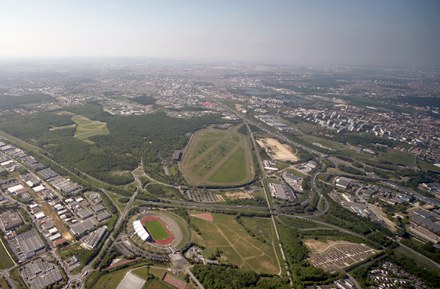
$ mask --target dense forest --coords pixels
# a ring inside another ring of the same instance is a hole
[[[169,117],[164,113],[156,113],[138,116],[113,116],[103,111],[101,105],[95,104],[88,104],[83,106],[68,108],[69,112],[84,116],[92,120],[96,120],[107,123],[109,134],[90,137],[93,144],[85,142],[74,137],[75,128],[69,128],[50,130],[52,128],[74,124],[69,115],[60,115],[54,112],[45,112],[26,117],[18,116],[14,118],[9,117],[7,121],[2,121],[0,128],[8,133],[32,143],[42,148],[60,162],[73,166],[97,178],[115,185],[126,184],[133,181],[130,171],[140,164],[141,158],[143,158],[146,171],[154,177],[159,177],[162,181],[168,177],[168,181],[177,183],[183,180],[178,173],[168,176],[163,175],[162,162],[171,160],[173,150],[182,149],[188,140],[188,134],[211,123],[222,122],[219,116],[205,116],[186,119],[177,119]]]
[[[26,95],[15,96],[9,95],[0,95],[0,109],[8,109],[26,105],[29,104],[41,103],[41,102],[53,100],[53,99],[50,95],[44,94],[30,94]]]
[[[206,289],[212,289],[279,289],[290,288],[287,280],[276,277],[265,277],[254,272],[241,270],[235,267],[214,265],[195,265],[192,270],[197,279],[199,279]]]
[[[144,105],[150,105],[155,103],[156,101],[156,99],[152,97],[143,95],[143,96],[136,97],[132,99],[131,100],[139,104]]]

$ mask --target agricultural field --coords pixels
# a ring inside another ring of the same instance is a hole
[[[100,135],[105,135],[109,134],[109,130],[108,130],[105,122],[90,120],[89,118],[79,115],[72,116],[72,120],[77,124],[76,129],[74,136],[76,138],[84,141],[90,144],[95,144],[89,138]]]
[[[250,219],[246,221],[248,226],[255,229],[247,229],[251,231],[256,230],[257,233],[262,235],[267,241],[263,241],[258,236],[252,237],[243,226],[238,223],[234,216],[214,214],[213,221],[203,219],[196,217],[191,217],[191,223],[200,230],[204,245],[211,250],[220,250],[221,256],[217,259],[221,262],[235,265],[243,269],[252,270],[259,273],[279,274],[280,270],[277,259],[276,253],[270,241],[272,233],[268,232],[272,228],[269,222],[264,228],[260,226],[256,229],[256,224]]]
[[[191,185],[200,186],[206,185],[210,186],[234,186],[243,184],[252,180],[255,175],[255,171],[250,141],[248,137],[237,132],[240,125],[226,130],[210,128],[200,130],[194,133],[186,150],[182,161],[180,167],[185,178]]]
[[[145,223],[145,226],[147,230],[151,235],[155,241],[168,239],[170,236],[166,230],[159,221],[155,220],[152,220]]]

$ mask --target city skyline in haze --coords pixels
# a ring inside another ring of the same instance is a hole
[[[162,1],[26,1],[0,1],[0,32],[1,38],[0,59],[62,58],[148,58],[205,61],[235,61],[282,64],[319,65],[345,64],[354,65],[415,66],[439,66],[440,36],[440,1],[317,1],[174,1],[170,0]]]

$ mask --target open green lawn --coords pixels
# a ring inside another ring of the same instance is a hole
[[[7,281],[3,278],[0,278],[0,288],[4,289],[8,289],[10,288]]]
[[[236,170],[236,168],[241,168],[246,166],[245,159],[245,154],[244,149],[240,147],[225,161],[223,165],[221,170],[217,170],[210,178],[209,181],[213,182],[222,183],[234,182],[236,180],[246,179],[246,170]]]
[[[266,244],[270,244],[275,240],[274,237],[274,230],[273,228],[271,219],[267,218],[258,218],[254,217],[252,218],[246,217],[242,217],[241,219],[243,226],[255,234],[256,237],[260,240],[265,240]]]
[[[15,268],[11,271],[10,272],[10,276],[14,281],[18,289],[27,289],[27,287],[23,280],[22,279],[20,275],[19,268]]]
[[[106,274],[102,275],[97,282],[93,285],[92,289],[115,289],[124,277],[126,273],[131,269],[128,268],[116,271]]]
[[[279,216],[281,217],[278,217],[279,221],[289,227],[297,229],[313,229],[327,227],[327,226],[320,224],[318,224],[312,221],[301,219],[288,218],[283,216]]]
[[[170,236],[166,230],[161,223],[161,222],[154,220],[153,220],[146,223],[145,226],[147,230],[151,235],[154,240],[157,241],[164,240],[170,237]]]
[[[272,235],[272,226],[269,219],[261,219],[262,225],[257,226],[255,222],[250,219],[246,221],[250,227],[255,229],[258,234],[261,234],[261,239],[257,237],[253,237],[236,221],[234,216],[226,215],[214,214],[214,222],[211,222],[192,217],[191,221],[200,231],[206,248],[214,249],[220,249],[221,255],[227,259],[225,260],[221,258],[224,262],[238,266],[243,269],[252,270],[261,273],[278,274],[280,270],[271,241]],[[263,241],[265,239],[268,241]]]
[[[160,280],[152,280],[147,286],[146,288],[149,289],[173,289],[176,287],[173,287]]]
[[[95,121],[83,116],[79,115],[75,115],[71,118],[77,125],[75,133],[75,138],[85,141],[89,143],[93,143],[94,142],[88,139],[91,137],[101,135],[105,135],[109,134],[107,127],[105,122]]]
[[[385,153],[379,157],[380,162],[388,162],[393,164],[400,165],[410,166],[415,165],[416,157],[415,155],[406,152],[402,152],[397,150],[392,149],[388,149],[386,153]]]
[[[185,152],[184,157],[180,165],[182,172],[189,183],[196,186],[203,185],[228,186],[244,184],[252,180],[255,174],[255,169],[253,165],[253,159],[250,141],[248,137],[237,132],[240,125],[226,130],[208,128],[197,131],[192,137]]]
[[[413,260],[414,264],[424,269],[430,271],[435,272],[437,271],[437,267],[433,265],[433,263],[427,260],[416,253],[402,246],[398,246],[395,250],[398,254],[402,255],[409,259]]]
[[[12,259],[10,258],[6,248],[4,246],[3,241],[0,241],[0,269],[4,269],[9,268],[14,266],[14,263]]]
[[[141,267],[133,270],[132,273],[133,273],[139,277],[145,279],[147,279],[148,275],[150,272],[149,273],[149,269],[146,265],[145,267]]]
[[[311,144],[315,143],[320,144],[325,147],[332,149],[341,149],[345,146],[343,144],[333,141],[319,137],[310,135],[301,135],[303,136],[299,136],[299,138]]]
[[[417,163],[421,170],[425,171],[429,171],[440,172],[440,167],[435,166],[432,164],[428,162],[421,160],[417,160]]]

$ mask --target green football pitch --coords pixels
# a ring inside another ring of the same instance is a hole
[[[143,225],[147,228],[147,230],[155,241],[165,240],[171,237],[160,221],[154,220],[151,221],[149,221]]]

